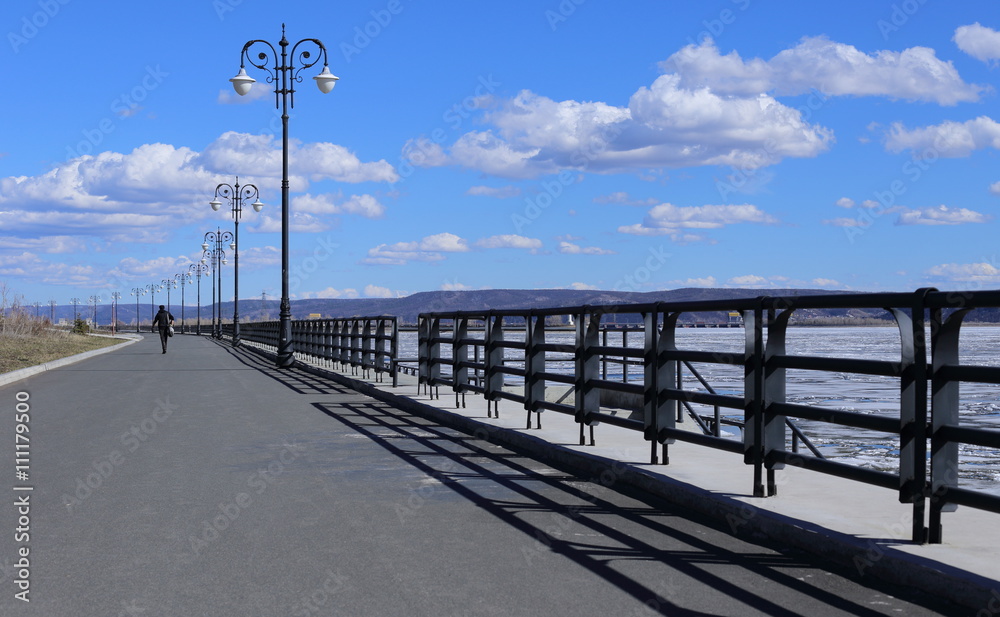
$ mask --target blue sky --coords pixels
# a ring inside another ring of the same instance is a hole
[[[293,298],[395,297],[435,289],[566,288],[650,291],[695,286],[853,290],[972,289],[1000,287],[1000,160],[1000,6],[995,1],[945,2],[937,0],[810,2],[735,0],[699,2],[557,0],[534,2],[176,0],[170,3],[64,0],[9,0],[3,3],[3,61],[8,94],[0,100],[0,281],[28,303],[122,293],[184,273],[201,258],[204,233],[234,228],[227,207],[215,214],[208,205],[218,183],[253,183],[266,206],[259,215],[246,207],[240,226],[240,297],[280,295],[281,124],[264,71],[249,68],[257,83],[249,96],[237,97],[227,81],[238,71],[242,46],[252,38],[278,43],[283,22],[290,42],[316,37],[327,47],[330,70],[341,79],[330,94],[321,94],[306,70],[291,113],[291,287]],[[232,297],[232,260],[222,273],[227,299]]]

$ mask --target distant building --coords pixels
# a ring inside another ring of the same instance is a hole
[[[310,313],[307,318],[308,319],[320,319],[322,318],[322,314],[318,313]]]

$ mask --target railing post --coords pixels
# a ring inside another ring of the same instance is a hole
[[[460,394],[464,392],[467,385],[469,372],[468,367],[463,365],[469,360],[468,345],[465,341],[468,337],[468,325],[469,317],[461,316],[454,319],[452,342],[452,366],[453,388],[455,395],[455,407],[460,408]]]
[[[496,410],[496,417],[500,417],[498,408],[504,383],[504,375],[500,370],[504,365],[504,350],[503,316],[490,313],[487,317],[486,325],[485,358],[486,369],[485,374],[484,395],[488,404],[488,418],[489,414],[489,405],[493,403]]]
[[[576,315],[576,338],[574,398],[575,420],[579,425],[580,437],[580,445],[585,445],[585,425],[590,426],[592,431],[597,421],[588,419],[590,412],[600,412],[600,391],[591,385],[600,376],[600,357],[596,350],[600,343],[601,319],[602,313],[586,311]],[[595,445],[591,433],[591,446]]]
[[[768,337],[764,351],[763,368],[763,445],[763,455],[765,467],[767,471],[767,496],[777,495],[777,486],[773,472],[784,468],[786,464],[773,461],[769,453],[773,450],[784,450],[786,441],[786,416],[772,414],[770,410],[771,403],[786,403],[786,368],[773,366],[772,358],[786,355],[786,344],[787,324],[795,309],[790,307],[774,316],[771,308],[769,312]]]
[[[545,371],[545,352],[539,348],[545,341],[545,317],[529,314],[526,319],[526,350],[525,407],[527,411],[527,428],[531,428],[531,412],[540,414],[542,410],[538,403],[545,401],[545,381],[538,375]]]
[[[942,309],[934,309],[932,317],[932,342],[931,461],[931,504],[929,522],[929,543],[942,543],[942,532],[941,513],[957,510],[957,504],[947,502],[946,494],[950,489],[958,486],[959,459],[959,443],[940,438],[939,430],[946,425],[959,425],[959,382],[941,377],[940,372],[945,365],[959,365],[959,333],[963,319],[970,309],[964,308],[956,311],[942,321]]]
[[[763,357],[764,353],[763,338],[763,305],[767,298],[759,297],[755,308],[743,311],[745,339],[744,358],[744,462],[749,465],[753,465],[753,483],[752,492],[755,497],[765,497],[765,490],[763,476]]]
[[[646,357],[644,362],[645,380],[648,384],[645,393],[644,433],[651,433],[653,442],[652,459],[654,463],[656,456],[655,445],[662,445],[662,464],[669,465],[669,445],[675,443],[676,439],[666,436],[664,429],[675,429],[679,406],[677,398],[667,392],[675,387],[678,360],[670,357],[670,352],[677,351],[676,340],[676,325],[681,313],[677,312],[665,314],[658,308],[645,316],[645,325],[644,348]],[[662,314],[662,326],[657,325]]]

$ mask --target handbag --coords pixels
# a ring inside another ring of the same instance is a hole
[[[171,338],[174,334],[174,330],[173,326],[168,326],[167,332],[167,336]]]

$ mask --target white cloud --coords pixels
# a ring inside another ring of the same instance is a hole
[[[466,192],[467,195],[492,197],[500,199],[510,198],[520,196],[521,192],[520,188],[513,186],[496,187],[482,186],[472,186]]]
[[[996,195],[1000,195],[1000,182],[997,182],[990,185],[989,190],[992,194]]]
[[[707,276],[709,277],[695,278],[690,278],[683,280],[674,281],[671,283],[682,287],[715,287],[717,284],[717,279],[713,276]]]
[[[915,209],[902,212],[897,219],[896,225],[955,225],[969,223],[985,223],[992,217],[964,208],[950,208],[944,205],[931,208]]]
[[[797,46],[780,52],[770,60],[754,59],[745,61],[734,51],[722,57],[712,40],[685,47],[663,63],[664,68],[682,76],[681,86],[689,89],[708,88],[719,94],[748,97],[764,93],[773,93],[777,96],[804,94],[814,90],[829,96],[877,96],[952,105],[962,102],[977,101],[983,88],[964,83],[952,64],[937,58],[934,50],[926,47],[911,47],[900,52],[881,50],[868,55],[855,47],[820,37],[803,37]]]
[[[294,197],[291,201],[292,211],[314,214],[357,214],[367,218],[381,218],[385,212],[384,206],[374,197],[370,195],[353,195],[345,201],[340,195],[323,194],[314,196],[309,193]],[[336,203],[339,199],[340,203]]]
[[[815,278],[811,280],[811,284],[820,287],[840,287],[841,283],[837,280],[825,278]]]
[[[445,232],[426,237],[419,241],[399,242],[391,245],[381,244],[369,250],[368,255],[361,263],[375,265],[402,265],[410,261],[439,261],[444,259],[444,252],[465,252],[469,250],[467,241],[453,234]]]
[[[304,299],[337,299],[341,298],[348,299],[360,298],[360,295],[356,289],[348,288],[341,290],[335,288],[329,287],[323,290],[315,292],[304,292],[300,297]]]
[[[952,263],[935,266],[926,271],[927,277],[957,283],[995,283],[1000,282],[1000,269],[991,264],[983,262],[984,263],[962,264]]]
[[[893,123],[885,139],[886,150],[896,153],[909,149],[926,158],[932,154],[937,157],[966,157],[976,150],[988,148],[1000,149],[1000,124],[985,115],[962,123],[947,120],[940,124],[909,130],[900,123]]]
[[[960,50],[977,59],[986,62],[1000,60],[1000,32],[983,26],[977,22],[971,25],[967,25],[956,28],[953,39]]]
[[[759,287],[769,285],[769,283],[767,279],[763,277],[755,275],[744,275],[731,278],[727,281],[727,285],[731,286],[746,287]]]
[[[597,247],[582,247],[572,243],[564,241],[559,243],[559,252],[565,254],[603,255],[613,255],[617,253],[614,251]]]
[[[542,248],[542,240],[511,234],[505,234],[503,235],[497,235],[481,239],[474,243],[474,247],[486,249],[507,248],[528,249],[534,251]]]
[[[370,284],[365,286],[364,290],[364,294],[366,297],[385,298],[392,298],[397,296],[388,288]]]
[[[717,229],[730,225],[742,223],[774,224],[778,221],[751,204],[733,205],[709,205],[689,207],[681,207],[666,202],[650,209],[642,223],[619,227],[618,232],[637,235],[669,235],[676,241],[692,242],[702,240],[703,236],[693,233],[682,233],[681,230],[702,229]]]
[[[787,157],[813,157],[826,150],[833,137],[829,130],[805,123],[800,112],[785,106],[768,96],[743,98],[717,94],[706,88],[693,90],[680,87],[678,75],[664,75],[632,95],[628,107],[617,107],[601,103],[559,102],[525,90],[496,110],[483,115],[492,128],[462,134],[447,150],[440,146],[415,164],[426,166],[458,165],[501,177],[528,178],[568,170],[601,173],[635,172],[654,167],[685,167],[705,165],[732,165],[749,170],[776,163]],[[407,150],[415,149],[419,139],[408,144]]]
[[[595,290],[600,289],[593,285],[580,282],[574,282],[569,285],[569,289],[580,290]]]
[[[838,207],[847,208],[852,208],[856,205],[854,200],[845,197],[839,199],[835,202]]]

